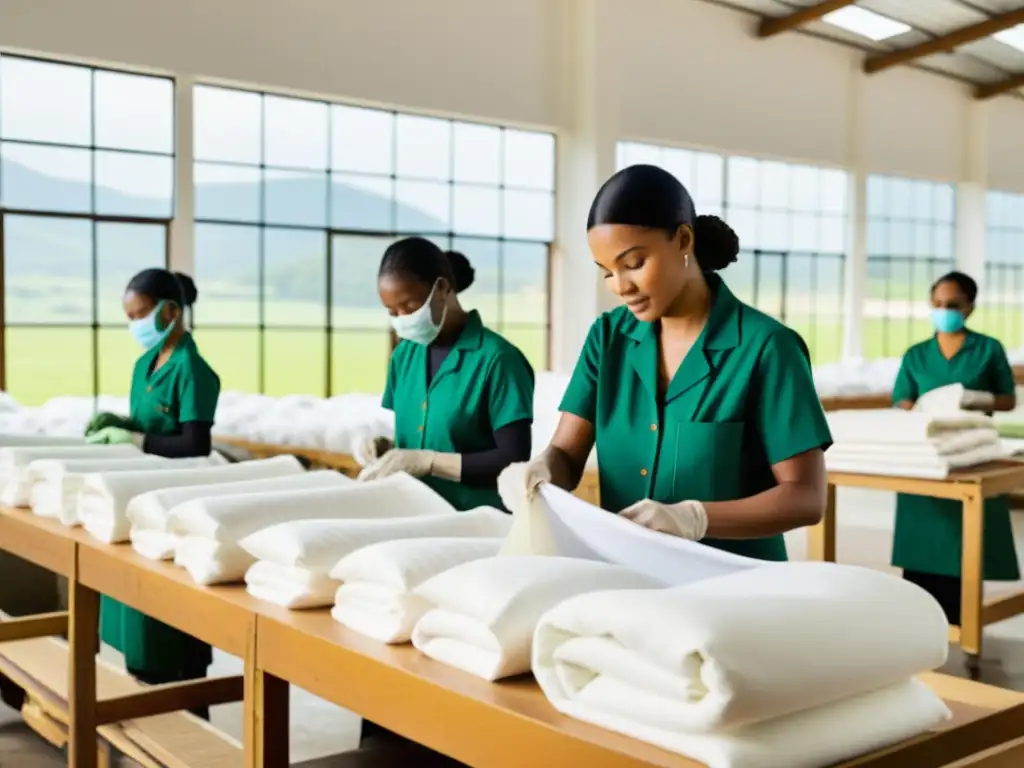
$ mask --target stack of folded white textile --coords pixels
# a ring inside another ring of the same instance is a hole
[[[30,485],[29,498],[33,513],[41,516],[57,518],[66,526],[78,525],[77,508],[78,495],[87,475],[98,472],[149,471],[190,468],[208,464],[207,459],[169,459],[141,454],[137,456],[113,459],[44,459],[32,462],[29,466],[26,475]]]
[[[333,574],[333,568],[342,558],[363,547],[383,541],[428,537],[493,538],[504,536],[512,523],[508,515],[496,509],[483,507],[459,513],[420,515],[412,517],[341,519],[310,519],[278,524],[254,533],[241,541],[240,545],[256,562],[245,575],[248,592],[256,597],[290,608],[326,606],[332,604],[340,582]],[[406,512],[415,512],[411,506]]]
[[[944,704],[913,676],[944,664],[947,652],[947,623],[940,607],[926,592],[900,579],[867,569],[824,563],[771,564],[668,589],[597,592],[569,599],[549,611],[538,622],[533,643],[532,669],[541,688],[554,707],[564,714],[681,753],[711,768],[816,768],[831,765],[925,732],[950,716]]]
[[[665,587],[662,582],[621,566],[589,560],[551,556],[506,556],[472,561],[452,568],[428,580],[415,590],[415,594],[435,606],[421,617],[412,631],[412,644],[426,656],[491,681],[529,671],[534,630],[543,614],[570,597],[588,592],[615,589],[647,589]]]
[[[914,411],[938,415],[947,414],[953,414],[963,411],[978,411],[991,410],[994,403],[994,397],[991,393],[967,389],[961,384],[952,384],[936,388],[920,396],[914,403]]]
[[[27,507],[30,503],[31,484],[28,473],[28,466],[35,461],[45,459],[112,459],[136,457],[140,458],[145,455],[132,445],[74,445],[54,446],[32,445],[0,448],[0,503],[6,506]]]
[[[77,511],[78,519],[89,534],[105,543],[119,543],[129,540],[131,526],[127,516],[127,506],[134,497],[152,490],[193,485],[258,479],[305,472],[301,464],[291,456],[227,464],[219,454],[214,454],[208,459],[195,460],[207,463],[188,468],[95,473],[84,476],[78,498]]]
[[[169,511],[168,530],[179,537],[174,563],[186,569],[196,583],[206,585],[239,581],[256,560],[238,544],[256,531],[292,521],[316,519],[323,520],[369,517],[382,518],[438,515],[453,516],[456,509],[426,485],[404,473],[399,473],[379,481],[351,484],[341,487],[299,491],[281,491],[197,499],[182,504]]]
[[[981,413],[964,412],[937,414],[905,411],[898,409],[833,411],[827,415],[834,443],[825,454],[828,470],[873,474],[893,475],[933,479],[945,478],[952,470],[974,466],[1006,457],[1007,453],[992,419]]]
[[[465,562],[496,556],[504,539],[498,538],[420,538],[388,541],[364,547],[342,558],[330,572],[330,577],[342,583],[335,594],[332,615],[338,622],[353,630],[385,643],[405,643],[409,641],[415,624],[432,605],[429,601],[414,592],[424,581]]]
[[[255,480],[249,480],[161,489],[147,492],[133,498],[127,505],[126,514],[131,525],[130,538],[135,551],[147,558],[157,560],[172,560],[181,536],[169,530],[170,510],[179,505],[199,499],[294,490],[298,491],[342,487],[356,482],[337,472],[322,470]]]

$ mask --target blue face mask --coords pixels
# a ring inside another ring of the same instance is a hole
[[[938,332],[949,333],[955,333],[963,330],[965,323],[965,318],[962,312],[958,310],[946,308],[933,308],[931,311],[931,317],[934,329]]]
[[[176,319],[168,324],[166,328],[160,329],[158,325],[158,320],[165,303],[161,300],[147,317],[131,321],[129,325],[129,331],[138,344],[146,350],[150,350],[164,342],[173,330],[176,324]]]

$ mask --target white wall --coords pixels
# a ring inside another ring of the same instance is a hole
[[[992,101],[988,108],[988,181],[990,187],[1003,190],[1024,193],[1024,101],[1010,98],[1000,98]]]

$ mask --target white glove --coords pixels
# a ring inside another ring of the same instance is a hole
[[[698,542],[706,535],[708,524],[707,512],[702,502],[690,500],[672,504],[664,504],[648,499],[644,499],[621,511],[618,515],[651,530]]]
[[[527,462],[512,463],[502,471],[497,480],[498,493],[504,505],[508,510],[513,510],[522,505],[523,501],[530,501],[536,496],[536,492],[543,483],[550,483],[552,479],[551,472],[543,453]]]
[[[356,441],[353,453],[353,457],[360,466],[366,467],[373,463],[395,447],[393,442],[386,437],[374,436],[366,436]]]
[[[414,477],[421,478],[431,475],[458,482],[461,476],[461,454],[445,453],[423,450],[391,449],[381,458],[367,466],[358,475],[357,480],[364,481],[380,479],[399,472],[404,472]]]

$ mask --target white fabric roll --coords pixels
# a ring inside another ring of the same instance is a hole
[[[306,569],[282,566],[267,562],[257,562],[246,572],[245,579],[248,593],[257,598],[293,610],[325,607],[332,604],[334,595],[340,583],[323,573],[319,573]]]
[[[388,541],[364,547],[341,559],[331,571],[333,577],[343,582],[336,592],[332,616],[342,624],[355,631],[386,643],[404,643],[409,641],[415,624],[431,606],[430,602],[411,592],[428,579],[462,563],[497,555],[502,542],[501,538],[423,538]]]
[[[895,408],[880,409],[848,410],[833,411],[825,414],[833,437],[836,444],[847,442],[868,442],[880,440],[893,444],[916,443],[926,440],[940,440],[953,433],[967,429],[991,429],[994,425],[992,419],[982,413],[966,412],[947,414],[932,414],[906,411]]]
[[[663,586],[658,581],[620,566],[587,560],[549,556],[508,556],[471,561],[448,570],[420,585],[414,592],[436,606],[420,619],[412,633],[412,644],[423,653],[440,662],[491,681],[529,671],[534,630],[543,614],[562,601],[587,592],[615,589],[643,589]]]
[[[184,569],[197,585],[206,586],[242,581],[246,572],[255,562],[254,558],[236,544],[224,544],[203,537],[183,536],[178,540],[174,556],[174,564]]]
[[[859,451],[848,451],[842,443],[832,446],[825,456],[826,467],[829,471],[901,476],[928,479],[944,479],[954,470],[965,469],[1009,457],[1009,449],[999,439],[991,443],[953,454],[930,458],[909,454],[891,448],[878,450],[869,455]]]
[[[49,446],[58,447],[86,446],[84,438],[66,437],[50,435],[28,434],[0,434],[0,447],[45,447]]]
[[[156,530],[131,528],[131,542],[133,550],[147,559],[159,561],[173,560],[180,540],[179,536]]]
[[[70,445],[66,446],[37,446],[0,448],[0,503],[6,506],[27,507],[30,503],[31,484],[27,475],[27,468],[34,461],[45,459],[110,459],[143,456],[142,452],[132,445]]]
[[[65,525],[71,526],[79,524],[77,516],[77,497],[85,477],[90,473],[141,470],[159,471],[165,467],[171,468],[182,466],[164,458],[141,455],[114,459],[82,459],[64,460],[46,459],[33,462],[27,467],[26,476],[30,484],[29,499],[34,514],[46,517],[57,518]],[[194,466],[197,460],[183,460],[188,462],[185,466]]]
[[[266,527],[299,519],[320,519],[370,517],[378,518],[454,514],[455,508],[423,483],[402,472],[371,483],[344,483],[338,486],[298,491],[292,490],[195,499],[172,508],[168,514],[168,530],[187,536],[198,536],[227,543],[236,543],[246,536]]]
[[[140,494],[157,489],[253,479],[301,473],[305,471],[301,464],[291,456],[278,458],[212,466],[209,459],[191,460],[207,464],[186,469],[89,474],[85,476],[78,499],[78,516],[86,530],[97,539],[109,543],[123,542],[129,540],[131,527],[126,514],[126,508],[131,499]],[[179,463],[187,460],[172,460]]]
[[[853,566],[811,562],[779,563],[663,590],[609,592],[584,595],[562,603],[540,619],[534,641],[533,671],[542,689],[558,710],[586,720],[591,708],[656,727],[706,733],[767,720],[902,682],[915,674],[941,666],[947,658],[947,620],[938,603],[919,587],[887,574]]]

